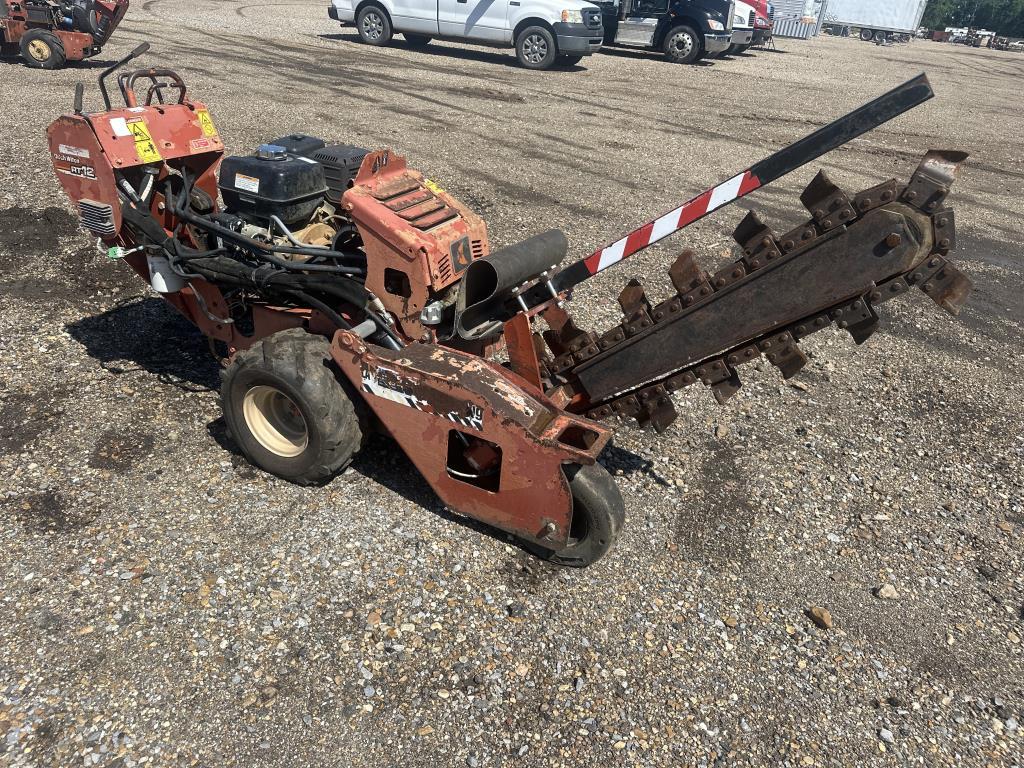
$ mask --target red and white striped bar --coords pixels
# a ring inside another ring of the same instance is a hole
[[[682,205],[643,225],[624,237],[596,251],[583,261],[592,276],[608,268],[639,251],[665,238],[723,206],[759,188],[762,183],[751,170],[747,170],[706,191]]]

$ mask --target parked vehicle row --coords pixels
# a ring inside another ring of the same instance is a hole
[[[708,56],[740,53],[770,38],[772,23],[768,0],[593,0],[360,0],[332,0],[327,14],[339,23],[353,25],[363,43],[380,46],[388,44],[398,32],[410,46],[425,46],[435,39],[459,40],[514,48],[519,63],[530,69],[548,69],[557,65],[573,65],[605,46],[619,46],[661,51],[670,61],[688,64]]]

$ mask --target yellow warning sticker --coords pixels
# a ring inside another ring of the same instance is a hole
[[[138,156],[142,162],[147,163],[162,161],[162,157],[154,142],[151,134],[145,121],[141,119],[128,121],[127,125],[134,139]]]
[[[213,137],[218,134],[208,110],[200,109],[196,113],[204,135],[208,137]]]
[[[445,192],[445,190],[432,180],[425,178],[424,180],[424,184],[430,191],[436,195],[438,195]]]

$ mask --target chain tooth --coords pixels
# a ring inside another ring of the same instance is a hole
[[[861,215],[873,209],[894,201],[901,192],[900,187],[895,179],[887,181],[856,194],[853,200],[853,208]]]
[[[690,292],[707,282],[707,275],[700,267],[695,258],[692,250],[686,249],[678,256],[669,270],[669,276],[678,294],[682,295]]]
[[[650,311],[650,304],[646,296],[642,285],[639,280],[633,278],[627,283],[618,296],[618,302],[625,316],[629,316],[635,314],[639,309]]]
[[[659,435],[676,419],[677,415],[674,405],[665,388],[661,384],[646,388],[638,393],[641,411],[635,416],[642,429],[651,426]]]
[[[945,311],[957,316],[973,287],[970,279],[959,270],[948,262],[943,261],[943,265],[919,287]]]
[[[758,342],[758,347],[770,362],[779,369],[784,379],[789,379],[807,364],[808,359],[796,342],[791,333],[787,331],[775,334]]]
[[[748,272],[753,271],[763,266],[768,262],[781,256],[779,245],[773,232],[754,212],[750,210],[733,233],[733,237],[743,249],[744,255],[742,262]]]
[[[800,197],[801,202],[811,213],[818,225],[824,232],[846,224],[856,218],[856,213],[847,195],[831,181],[825,171],[821,170],[812,180]]]
[[[944,200],[956,178],[959,166],[967,157],[967,153],[953,150],[929,150],[915,171],[902,195],[901,199],[923,211],[931,213],[937,210]]]

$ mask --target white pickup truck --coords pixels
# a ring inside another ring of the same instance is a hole
[[[410,46],[424,46],[436,38],[514,47],[520,64],[531,69],[547,69],[557,64],[574,65],[583,57],[599,50],[603,41],[602,12],[596,5],[580,0],[333,0],[327,15],[343,24],[354,24],[362,41],[377,46],[388,44],[395,32],[401,33]]]

